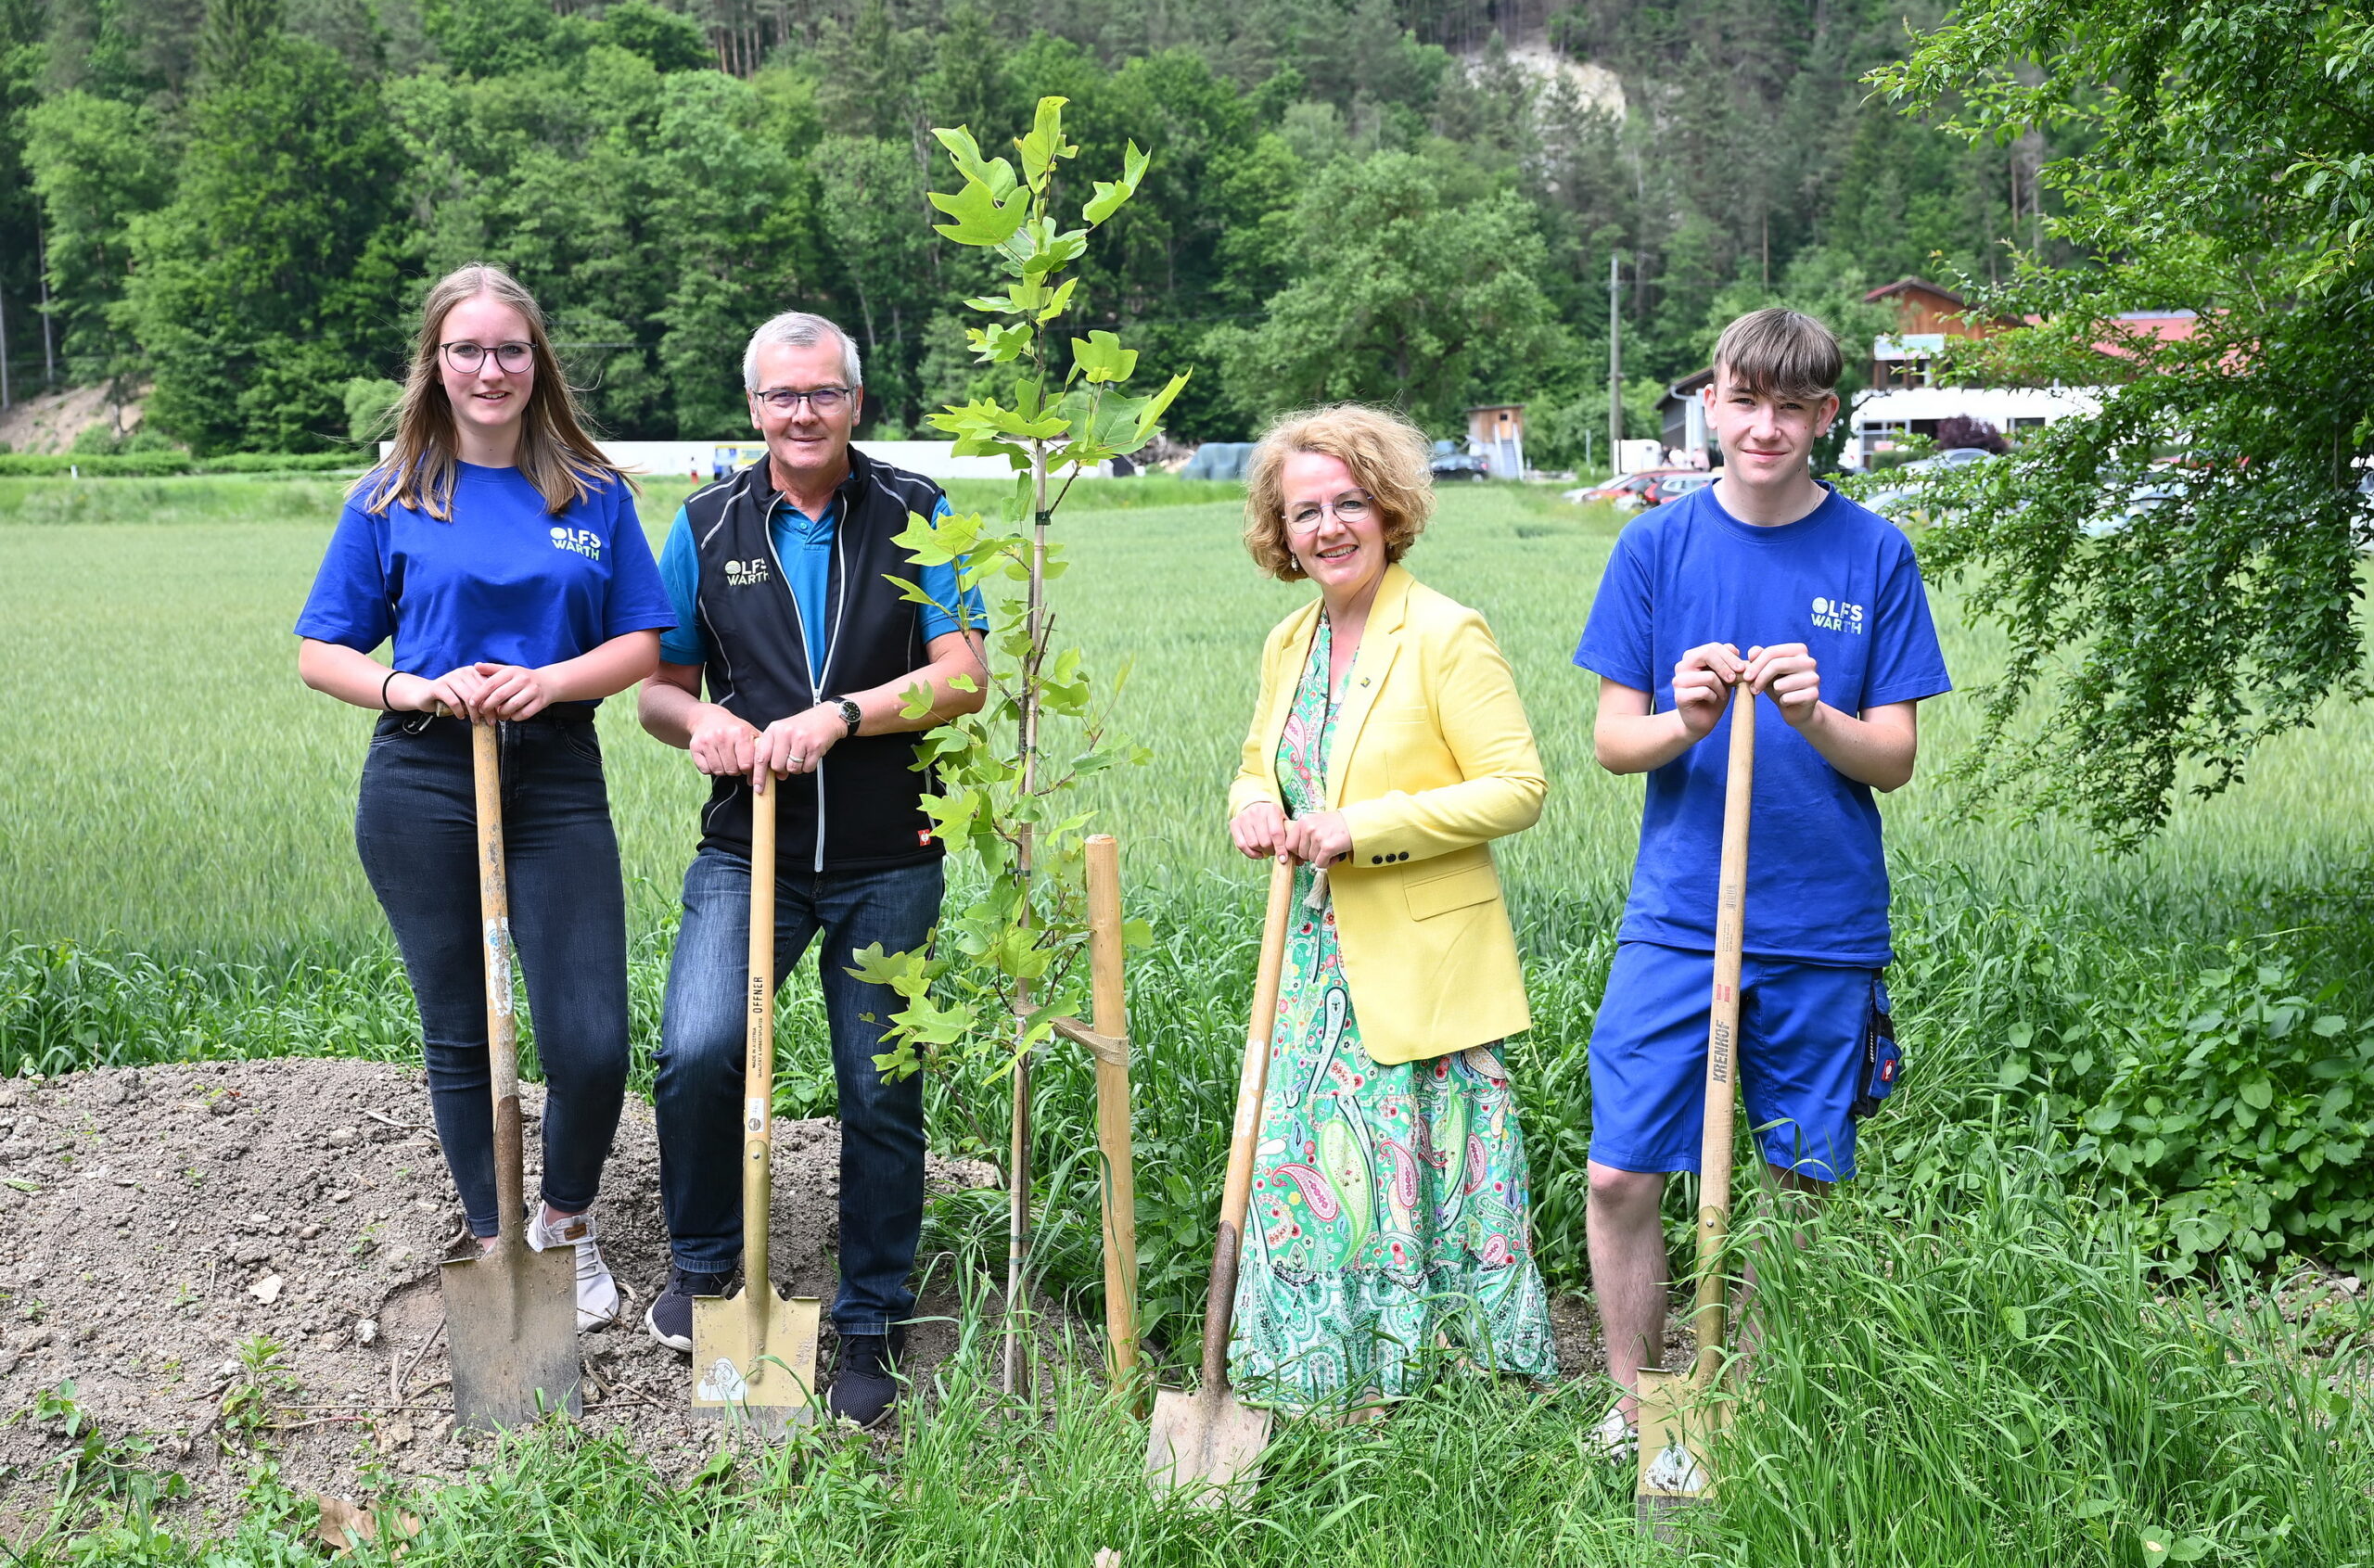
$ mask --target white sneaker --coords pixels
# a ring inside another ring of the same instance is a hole
[[[598,1225],[591,1211],[563,1218],[548,1228],[545,1222],[545,1206],[540,1199],[530,1206],[526,1236],[530,1247],[540,1252],[562,1245],[573,1247],[575,1255],[577,1328],[581,1332],[607,1325],[619,1317],[620,1296],[614,1276],[603,1259],[597,1243]]]
[[[1624,1420],[1620,1402],[1611,1407],[1593,1433],[1591,1442],[1601,1456],[1612,1463],[1618,1463],[1631,1460],[1637,1453],[1639,1435],[1637,1424]]]

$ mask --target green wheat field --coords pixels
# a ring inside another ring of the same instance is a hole
[[[1607,1391],[1590,1383],[1544,1396],[1461,1376],[1374,1428],[1286,1427],[1249,1507],[1206,1514],[1150,1498],[1137,1480],[1144,1429],[1088,1383],[1064,1383],[1036,1419],[1017,1419],[968,1354],[887,1448],[812,1437],[673,1491],[629,1454],[560,1432],[509,1446],[481,1482],[425,1498],[406,1564],[856,1562],[1131,1564],[2374,1564],[2374,1460],[2366,1292],[2300,1306],[2308,1271],[2362,1268],[2368,1246],[2295,1232],[2289,1252],[2176,1245],[2177,1189],[2121,1175],[2084,1143],[2087,1099],[2124,1065],[2072,1066],[2069,1042],[2118,1039],[2136,1063],[2187,1028],[2183,1001],[2208,974],[2297,989],[2355,1041],[2374,1023],[2374,711],[2336,702],[2314,729],[2266,746],[2231,795],[2185,802],[2148,849],[2114,859],[2070,826],[1976,809],[1948,773],[1974,733],[1977,700],[1962,694],[1925,707],[1922,777],[1883,803],[1895,890],[1898,1018],[1911,1052],[1908,1086],[1868,1128],[1865,1177],[1766,1259],[1755,1400],[1742,1407],[1723,1497],[1668,1554],[1635,1535],[1628,1474],[1587,1453]],[[416,1049],[408,995],[351,845],[353,797],[370,718],[301,688],[289,631],[340,498],[331,480],[229,478],[0,482],[0,1074],[202,1056],[344,1053],[402,1058]],[[1117,480],[1077,487],[1056,526],[1074,565],[1053,587],[1058,635],[1126,681],[1116,720],[1155,760],[1096,783],[1101,825],[1121,837],[1130,909],[1155,929],[1131,971],[1148,1328],[1175,1366],[1195,1330],[1257,919],[1257,873],[1228,851],[1219,810],[1252,699],[1259,636],[1307,593],[1259,579],[1239,543],[1240,508],[1220,488]],[[1537,1027],[1512,1046],[1536,1183],[1537,1248],[1555,1289],[1585,1291],[1582,1162],[1590,1119],[1584,1054],[1630,865],[1640,791],[1590,763],[1591,681],[1569,660],[1620,518],[1534,491],[1486,485],[1452,491],[1408,564],[1426,582],[1486,613],[1514,669],[1552,781],[1545,819],[1500,852],[1531,970]],[[643,736],[623,699],[601,719],[628,878],[638,1056],[648,1060],[679,881],[704,788],[684,757]],[[1097,1290],[1086,1067],[1052,1052],[1036,1080],[1043,1275],[1092,1316]],[[233,1536],[205,1542],[92,1502],[40,1561],[231,1563],[310,1562],[311,1504],[262,1480]],[[949,1078],[930,1088],[931,1138],[944,1149],[995,1151],[1004,1142],[1003,1085]],[[782,1098],[793,1112],[828,1109],[832,1091],[806,979],[785,988]],[[1993,673],[1999,643],[1932,585],[1951,669],[1965,693]],[[995,1215],[951,1205],[934,1212],[930,1243],[966,1252],[986,1243]],[[653,484],[643,511],[656,545],[684,489]]]

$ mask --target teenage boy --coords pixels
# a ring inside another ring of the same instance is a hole
[[[1640,516],[1619,536],[1575,658],[1601,678],[1594,738],[1597,760],[1612,773],[1648,773],[1640,846],[1616,955],[1589,1046],[1594,1125],[1589,1153],[1588,1243],[1610,1371],[1624,1392],[1600,1430],[1611,1457],[1636,1441],[1638,1368],[1658,1366],[1666,1310],[1666,1256],[1659,1210],[1666,1175],[1699,1167],[1727,746],[1698,743],[1719,731],[1735,691],[1753,694],[1758,729],[1740,1018],[1740,1082],[1764,1159],[1783,1183],[1814,1192],[1854,1174],[1854,1118],[1868,1032],[1888,1007],[1882,975],[1891,953],[1880,815],[1872,795],[1908,783],[1915,766],[1918,702],[1951,689],[1911,548],[1895,526],[1814,478],[1809,453],[1839,414],[1840,346],[1824,326],[1802,313],[1773,307],[1735,319],[1719,338],[1706,404],[1725,461],[1717,482]]]

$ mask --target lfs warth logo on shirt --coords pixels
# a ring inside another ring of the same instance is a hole
[[[747,587],[769,581],[771,578],[767,563],[761,559],[729,560],[724,564],[728,585],[734,587]]]
[[[1865,613],[1864,606],[1826,596],[1817,596],[1810,602],[1811,620],[1814,628],[1834,631],[1844,631],[1861,636],[1864,631]]]
[[[596,561],[601,560],[602,543],[600,536],[593,530],[558,526],[551,527],[550,534],[554,547],[573,552]]]

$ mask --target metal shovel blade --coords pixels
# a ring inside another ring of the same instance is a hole
[[[580,1355],[577,1339],[574,1250],[564,1246],[540,1253],[514,1236],[479,1258],[445,1262],[440,1273],[456,1418],[461,1424],[486,1430],[528,1426],[554,1410],[581,1414]]]
[[[698,1416],[722,1420],[762,1433],[781,1433],[792,1425],[814,1421],[819,1412],[815,1378],[821,1305],[818,1298],[788,1298],[764,1284],[727,1297],[696,1297],[694,1304],[694,1412]]]
[[[1225,1389],[1208,1387],[1197,1393],[1165,1390],[1157,1394],[1145,1467],[1148,1480],[1154,1490],[1192,1489],[1197,1506],[1219,1506],[1232,1487],[1250,1487],[1258,1477],[1261,1457],[1270,1435],[1270,1412],[1245,1406]]]
[[[1691,1375],[1642,1369],[1638,1374],[1640,1468],[1635,1508],[1640,1523],[1653,1526],[1686,1507],[1710,1498],[1717,1483],[1713,1447],[1729,1422],[1729,1401],[1714,1396]]]

